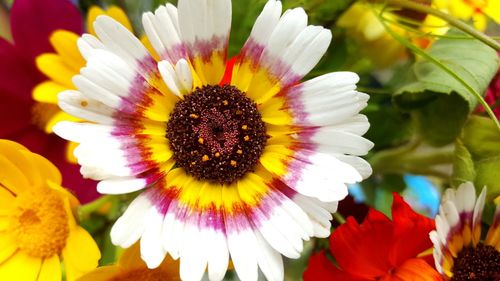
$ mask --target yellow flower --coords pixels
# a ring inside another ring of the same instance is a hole
[[[97,266],[100,255],[99,249],[89,233],[76,223],[73,212],[80,202],[66,190],[60,186],[62,180],[61,175],[57,168],[46,159],[39,155],[31,152],[21,145],[7,140],[0,140],[0,280],[62,280],[61,259],[63,263],[68,281],[74,280]]]
[[[100,267],[85,275],[78,279],[78,281],[135,281],[164,280],[175,281],[180,280],[179,275],[179,262],[173,260],[169,257],[165,258],[159,267],[153,269],[149,269],[141,258],[140,255],[140,247],[138,242],[135,245],[125,250],[119,260],[117,264],[109,266]]]
[[[496,23],[500,23],[500,1],[496,0],[436,0],[435,4],[437,8],[447,11],[452,15],[460,19],[467,21],[472,20],[475,27],[479,30],[484,31],[487,26],[487,19],[489,18],[493,19]]]
[[[37,101],[42,103],[57,104],[57,94],[62,91],[76,89],[72,81],[72,77],[80,72],[80,69],[85,66],[85,61],[78,50],[77,41],[80,35],[66,30],[57,30],[50,36],[50,41],[56,53],[45,53],[37,57],[36,62],[37,66],[42,73],[46,75],[49,79],[37,85],[33,91],[33,98]],[[90,8],[87,17],[87,32],[91,34],[96,35],[92,24],[99,15],[106,15],[112,17],[132,32],[132,26],[124,11],[116,6],[112,6],[105,11],[96,6]],[[51,111],[44,122],[46,133],[52,133],[52,127],[59,121],[66,120],[77,121],[78,119],[58,109],[55,114]]]
[[[347,29],[350,35],[356,39],[361,46],[365,46],[362,50],[368,58],[370,58],[377,66],[386,67],[391,65],[400,58],[404,57],[405,47],[402,45],[389,34],[386,31],[383,25],[378,19],[370,5],[361,2],[357,2],[347,11],[342,15],[338,22],[339,26]],[[401,33],[405,31],[393,25],[390,27],[395,31]],[[388,13],[385,17],[391,17],[392,15]]]

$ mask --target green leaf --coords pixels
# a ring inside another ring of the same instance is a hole
[[[453,176],[453,183],[456,187],[461,183],[467,181],[473,181],[478,191],[484,186],[488,186],[488,198],[491,199],[500,195],[500,181],[498,177],[500,169],[500,133],[496,128],[494,122],[490,119],[478,116],[473,116],[467,122],[463,129],[460,137],[456,143]]]
[[[380,106],[373,109],[368,109],[364,112],[370,121],[370,128],[365,136],[365,137],[375,143],[375,150],[396,146],[409,140],[412,132],[411,120],[408,114],[401,113],[400,111],[393,107],[384,106]]]
[[[495,51],[477,40],[450,38],[441,38],[428,50],[428,55],[434,58],[458,76],[462,81],[457,80],[435,63],[428,60],[419,60],[413,66],[407,82],[404,86],[397,90],[393,97],[393,101],[399,108],[419,112],[416,116],[422,134],[429,143],[435,145],[444,145],[453,141],[458,134],[466,119],[467,114],[474,110],[478,102],[473,93],[462,84],[465,83],[478,93],[484,93],[489,83],[498,70],[499,60]],[[450,36],[465,36],[462,32],[451,30],[446,34]]]
[[[455,93],[449,95],[445,95],[426,105],[415,113],[417,128],[421,136],[423,136],[431,145],[438,146],[443,146],[453,142],[460,132],[461,128],[465,122],[469,113],[467,102]]]

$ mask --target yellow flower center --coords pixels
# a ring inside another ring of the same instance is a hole
[[[108,281],[168,281],[176,281],[181,279],[176,275],[174,275],[160,268],[157,268],[152,270],[145,268],[136,268],[138,269],[133,269],[123,272]]]
[[[37,190],[32,190],[24,192],[18,195],[15,200],[15,209],[12,224],[12,230],[18,247],[29,255],[38,258],[44,258],[59,254],[65,246],[69,233],[68,215],[65,210],[63,201],[56,191],[49,189],[41,189]]]

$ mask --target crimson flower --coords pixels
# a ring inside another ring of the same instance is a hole
[[[497,73],[491,81],[486,91],[484,98],[487,104],[491,106],[496,105],[500,98],[500,67]],[[500,118],[500,106],[495,106],[493,109],[494,114],[498,118]],[[483,106],[479,105],[477,109],[478,112],[484,112],[484,110]],[[497,53],[499,57],[500,57],[500,53]]]
[[[47,134],[44,130],[45,123],[56,110],[55,106],[34,101],[31,94],[34,86],[46,79],[38,70],[35,64],[35,58],[42,53],[53,52],[49,39],[52,32],[59,29],[65,29],[79,34],[83,33],[83,20],[77,8],[68,0],[48,0],[44,1],[22,0],[16,0],[13,4],[10,15],[11,31],[14,42],[10,42],[0,37],[0,119],[2,123],[0,127],[0,138],[9,139],[21,143],[35,153],[43,155],[56,165],[64,176],[64,185],[74,191],[79,199],[84,203],[96,198],[95,184],[91,181],[82,179],[77,165],[70,164],[67,160],[66,153],[67,142],[52,134]]]
[[[353,217],[349,217],[345,223],[336,229],[330,237],[330,252],[338,265],[334,264],[327,255],[326,250],[312,256],[303,277],[305,281],[330,280],[357,281],[379,280],[388,281],[421,281],[442,280],[440,274],[434,269],[431,251],[422,254],[433,246],[428,233],[434,229],[434,221],[416,213],[409,206],[399,195],[394,194],[394,201],[392,207],[392,220],[377,210],[371,209],[362,224],[358,224]]]

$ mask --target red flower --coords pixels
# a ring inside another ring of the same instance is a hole
[[[392,206],[392,221],[387,217],[378,211],[371,209],[362,224],[358,224],[354,218],[349,217],[346,222],[334,231],[330,238],[330,250],[338,265],[334,265],[328,258],[326,252],[321,252],[312,256],[303,277],[305,281],[330,280],[355,281],[381,280],[388,281],[413,281],[442,280],[441,276],[433,267],[432,253],[424,257],[420,257],[421,253],[432,248],[432,243],[429,238],[429,232],[434,229],[434,221],[416,213],[407,205],[399,195],[394,194],[394,202]]]
[[[486,91],[484,98],[487,104],[491,106],[495,104],[499,101],[500,97],[500,67],[499,70],[490,83]],[[496,106],[493,110],[494,113],[497,118],[500,118],[500,106]],[[483,106],[479,105],[477,109],[477,111],[481,112],[485,112]],[[497,53],[499,57],[500,57],[500,53]]]
[[[47,79],[38,70],[35,64],[35,59],[39,54],[53,51],[48,38],[54,30],[61,29],[69,30],[81,34],[83,30],[83,21],[78,9],[67,0],[47,0],[43,1],[23,0],[16,0],[12,7],[10,16],[13,44],[0,37],[0,118],[1,122],[0,131],[0,137],[16,141],[27,147],[32,151],[48,158],[59,168],[64,178],[63,185],[74,191],[79,199],[84,203],[96,198],[95,183],[89,180],[84,180],[80,175],[78,166],[69,163],[66,158],[66,148],[67,142],[52,134],[46,134],[43,130],[44,117],[54,108],[47,104],[36,103],[32,98],[32,89],[40,82]]]

